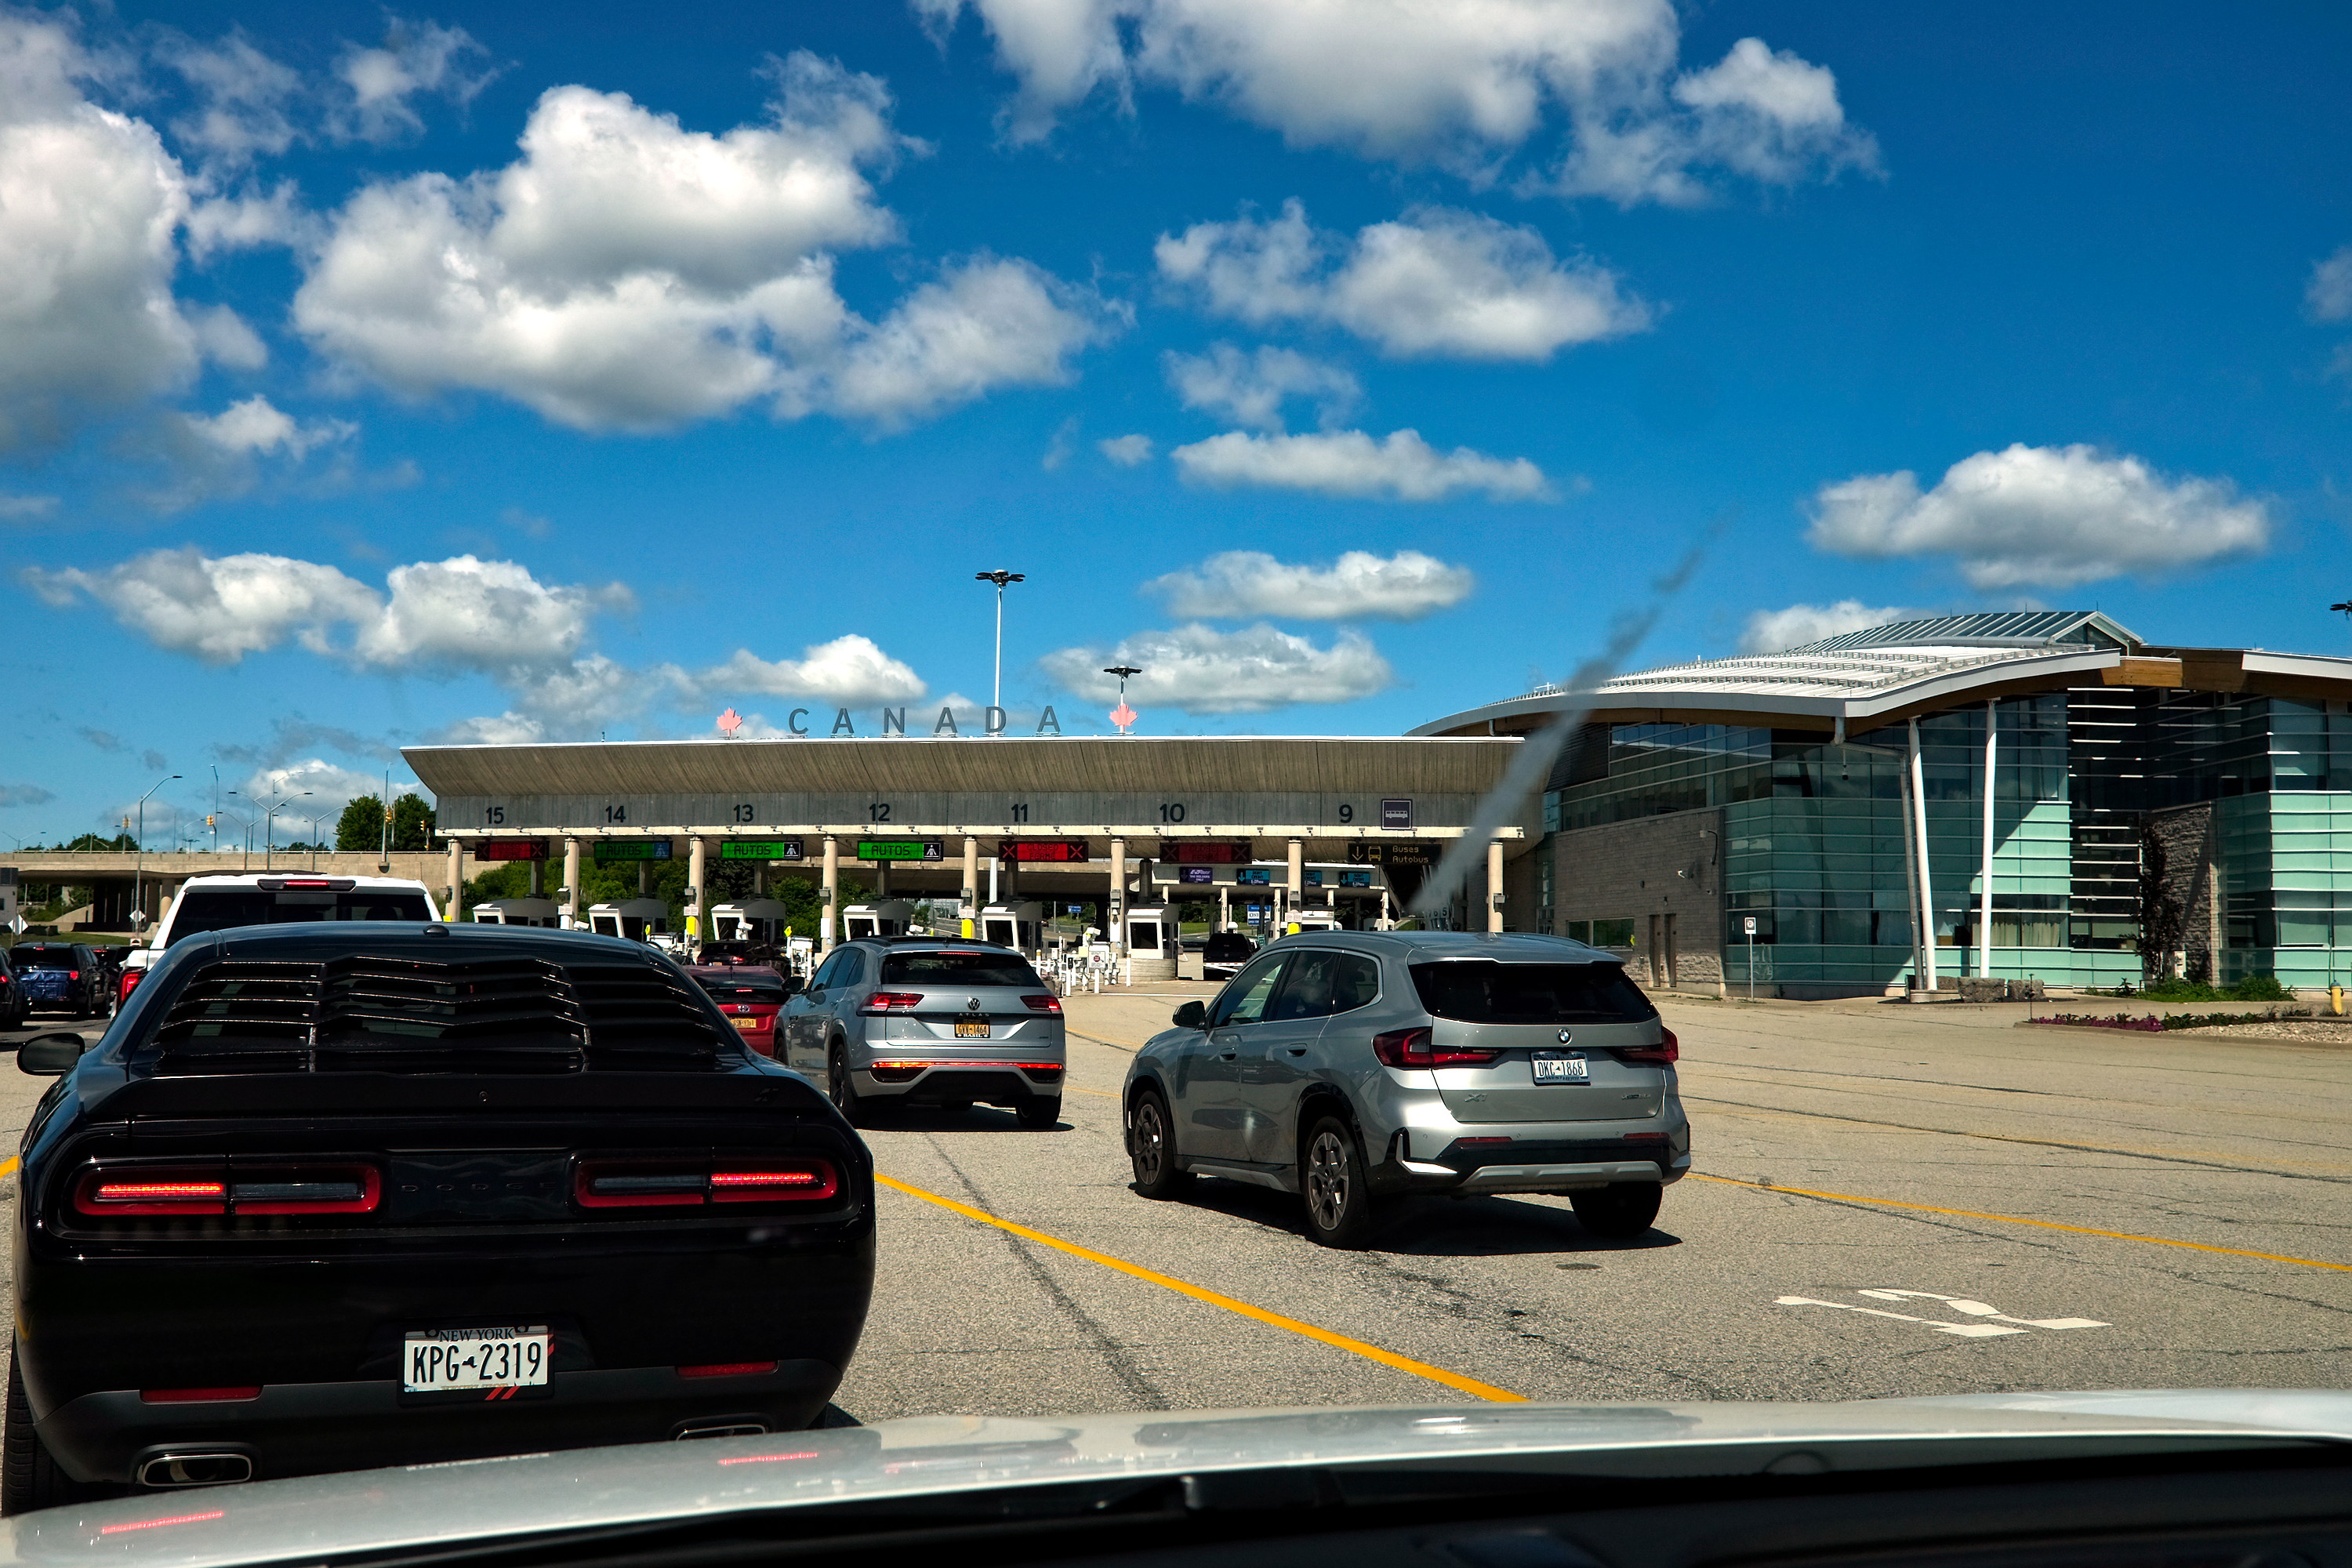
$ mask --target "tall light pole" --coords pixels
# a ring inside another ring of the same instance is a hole
[[[312,792],[304,791],[284,797],[267,809],[265,822],[265,869],[271,869],[274,849],[274,814],[277,809],[286,805],[293,799],[310,795]]]
[[[309,817],[313,829],[310,840],[310,869],[317,870],[317,858],[319,850],[319,828],[325,814],[321,813]]]
[[[992,706],[1001,708],[1001,678],[1003,590],[1007,584],[1024,581],[1026,574],[999,569],[975,573],[975,580],[993,583],[996,591],[995,650],[992,692]]]
[[[136,841],[138,857],[134,877],[134,903],[132,920],[134,929],[143,922],[143,847],[144,842],[143,810],[146,800],[168,783],[180,779],[182,775],[169,775],[166,779],[160,781],[141,797],[138,804],[139,834]]]

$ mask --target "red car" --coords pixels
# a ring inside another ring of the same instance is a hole
[[[776,1021],[791,987],[783,976],[772,968],[746,965],[689,965],[686,971],[704,990],[754,1051],[772,1058],[776,1053]]]

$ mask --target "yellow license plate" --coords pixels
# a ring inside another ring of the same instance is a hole
[[[753,1016],[735,1016],[730,1020],[740,1032],[758,1032],[761,1026],[761,1020]]]
[[[991,1023],[987,1018],[976,1019],[958,1018],[955,1026],[955,1037],[961,1038],[971,1037],[986,1038],[991,1036]]]

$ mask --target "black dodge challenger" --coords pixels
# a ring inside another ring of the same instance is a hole
[[[15,1247],[16,1339],[9,1370],[0,1507],[14,1512],[116,1492],[601,1444],[805,1427],[820,1417],[860,1336],[871,1293],[874,1240],[872,1163],[858,1137],[810,1083],[755,1053],[673,963],[639,944],[584,934],[499,926],[341,922],[229,929],[177,944],[87,1053],[74,1035],[36,1037],[19,1053],[26,1071],[60,1073],[24,1134]]]

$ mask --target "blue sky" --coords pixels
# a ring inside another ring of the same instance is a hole
[[[700,736],[730,707],[758,732],[903,705],[917,731],[988,700],[992,597],[973,572],[1009,567],[1004,702],[1024,731],[1049,702],[1068,733],[1106,728],[1102,664],[1144,666],[1131,696],[1146,731],[1390,732],[1566,672],[1695,542],[1706,552],[1640,663],[1784,647],[1891,610],[2096,605],[2155,640],[2337,652],[2352,371],[2352,24],[2337,7],[1974,7],[1506,0],[1244,5],[1221,0],[902,5],[640,8],[197,5],[0,10],[0,511],[16,677],[0,705],[0,836],[51,839],[109,824],[160,775],[150,837],[221,787],[342,797],[417,740]]]

